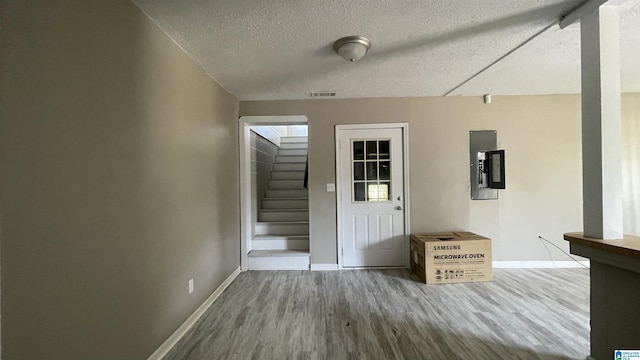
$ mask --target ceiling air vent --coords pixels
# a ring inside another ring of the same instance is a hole
[[[323,97],[335,97],[336,95],[336,93],[335,92],[325,91],[319,91],[315,92],[311,92],[310,95],[312,98]]]

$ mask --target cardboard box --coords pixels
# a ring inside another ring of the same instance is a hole
[[[491,239],[469,232],[441,232],[443,233],[417,234],[411,234],[411,269],[422,281],[428,284],[439,284],[469,282],[492,281],[492,266]]]

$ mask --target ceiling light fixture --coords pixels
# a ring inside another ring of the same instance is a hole
[[[348,36],[335,41],[333,45],[333,49],[345,60],[352,62],[354,62],[362,58],[367,52],[371,46],[371,42],[366,37],[360,36]]]

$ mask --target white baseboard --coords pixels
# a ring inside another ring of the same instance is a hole
[[[311,264],[311,271],[335,271],[339,270],[338,264]]]
[[[166,355],[197,321],[208,309],[241,272],[241,268],[239,266],[223,282],[195,311],[166,341],[157,348],[155,352],[148,357],[147,360],[160,360],[166,356]]]
[[[493,261],[493,268],[582,268],[591,266],[589,261],[580,261],[580,263],[573,261]]]

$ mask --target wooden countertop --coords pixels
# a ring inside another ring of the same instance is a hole
[[[613,253],[633,258],[640,259],[640,237],[625,235],[623,239],[613,240],[605,240],[583,236],[585,235],[579,231],[574,233],[568,233],[564,234],[564,239],[572,243],[578,244],[606,252]]]

